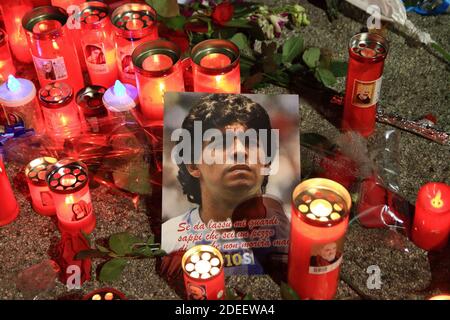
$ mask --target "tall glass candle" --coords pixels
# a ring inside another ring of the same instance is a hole
[[[24,29],[27,31],[27,37],[36,70],[41,87],[43,87],[51,82],[64,80],[67,83],[76,91],[80,90],[84,85],[84,81],[78,57],[73,42],[68,35],[66,24],[69,16],[61,8],[48,6],[36,8],[26,14],[22,21]]]
[[[138,93],[136,87],[129,84],[124,84],[117,80],[114,86],[108,89],[103,96],[103,102],[108,111],[110,118],[122,122],[133,119],[132,113],[137,105],[138,99]]]
[[[55,215],[55,208],[52,196],[48,187],[46,183],[46,173],[48,168],[57,162],[57,159],[50,157],[42,157],[33,160],[28,164],[25,170],[25,174],[30,193],[32,204],[33,209],[38,213],[45,216]]]
[[[241,84],[240,83],[240,57],[239,48],[233,42],[226,40],[213,39],[206,40],[196,45],[192,50],[191,55],[193,63],[193,72],[194,92],[225,93],[240,93]]]
[[[81,43],[84,53],[83,57],[86,63],[90,79],[91,84],[102,86],[107,88],[113,85],[118,76],[118,71],[116,57],[116,53],[112,28],[108,15],[108,6],[101,2],[96,1],[92,1],[81,4]]]
[[[0,227],[8,224],[15,220],[19,213],[19,207],[15,197],[3,163],[3,159],[0,154],[0,201],[1,205],[0,214]]]
[[[184,88],[183,71],[180,59],[181,51],[174,43],[164,40],[154,40],[139,45],[134,51],[132,55],[133,63],[136,74],[137,86],[139,94],[140,107],[139,111],[143,119],[143,123],[150,125],[162,125],[163,121],[164,92],[183,92]]]
[[[82,121],[73,97],[73,90],[69,85],[63,82],[54,82],[47,85],[40,89],[39,94],[39,101],[42,107],[47,131],[49,135],[57,140],[62,140],[80,135],[82,131]]]
[[[355,131],[366,137],[371,135],[375,131],[376,110],[380,95],[384,64],[388,51],[388,46],[387,42],[382,36],[372,33],[361,33],[352,37],[349,46],[349,64],[347,74],[343,121],[342,126],[344,130]]]
[[[302,299],[314,299],[321,300],[333,298],[337,290],[340,268],[343,256],[344,237],[347,229],[351,204],[350,194],[343,186],[329,179],[316,178],[303,181],[294,189],[292,201],[291,231],[288,264],[288,283]]]
[[[224,267],[222,254],[215,247],[208,245],[197,245],[186,251],[182,258],[182,267],[184,274],[184,280],[187,293],[187,298],[190,300],[221,300],[225,298],[225,290]]]
[[[120,79],[123,82],[136,86],[136,79],[131,56],[134,49],[142,43],[151,40],[155,40],[158,38],[157,17],[155,10],[148,5],[141,3],[129,3],[121,6],[114,10],[111,16],[111,20],[115,28],[115,33],[116,53]]]
[[[0,83],[5,82],[10,74],[15,75],[16,71],[11,55],[11,54],[8,43],[8,37],[6,33],[3,29],[0,29]]]
[[[87,132],[98,133],[109,133],[108,115],[108,111],[105,107],[102,100],[103,96],[106,91],[105,87],[92,85],[84,88],[77,93],[76,98],[76,102],[83,117],[82,118],[84,121]]]
[[[425,250],[435,250],[443,248],[448,243],[450,228],[450,186],[443,183],[428,183],[421,187],[417,196],[412,233],[412,240],[416,245]]]
[[[83,163],[72,158],[65,158],[54,164],[47,172],[46,181],[53,198],[60,229],[64,231],[75,233],[81,231],[88,233],[92,232],[95,227],[96,221],[93,210],[88,182],[89,180],[87,167]]]
[[[30,50],[28,45],[25,31],[22,27],[22,19],[25,14],[33,9],[33,3],[29,0],[11,0],[2,2],[0,6],[2,9],[2,13],[5,29],[9,36],[9,43],[13,54],[17,60],[23,63],[31,63],[32,61]]]
[[[33,83],[27,79],[19,78],[15,78],[14,76],[10,75],[7,82],[6,82],[0,86],[0,105],[2,105],[3,111],[5,114],[8,125],[13,126],[17,124],[22,123],[25,128],[33,128],[40,133],[44,132],[44,126],[42,112],[40,107],[36,98],[36,89]]]

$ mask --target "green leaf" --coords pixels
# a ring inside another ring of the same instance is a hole
[[[330,87],[336,84],[336,78],[332,72],[328,69],[323,68],[319,67],[316,71],[316,78],[320,81],[326,86]]]
[[[226,299],[229,300],[237,300],[238,298],[238,296],[233,289],[230,288],[226,288]]]
[[[310,48],[306,50],[305,51],[303,54],[303,60],[308,67],[312,69],[316,67],[318,65],[320,57],[320,50],[321,49],[313,47],[315,48]]]
[[[119,255],[124,255],[129,254],[132,252],[132,248],[135,243],[139,243],[141,239],[139,239],[134,236],[129,234],[129,233],[124,232],[122,233],[113,234],[109,239],[109,245],[112,251]]]
[[[158,14],[163,17],[174,17],[179,15],[180,14],[179,10],[179,6],[177,0],[146,0],[146,3],[153,7]]]
[[[343,61],[333,61],[332,63],[331,61],[330,69],[335,76],[336,77],[342,77],[346,76],[348,67],[348,63]]]
[[[183,29],[186,22],[186,18],[183,16],[174,16],[176,17],[172,17],[163,19],[164,24],[169,28],[175,30],[179,30]]]
[[[300,299],[296,292],[287,284],[283,282],[282,281],[280,289],[282,298],[285,300],[300,300]]]
[[[104,253],[98,250],[93,249],[89,249],[87,250],[83,250],[78,252],[75,256],[75,260],[81,260],[93,258],[101,258],[106,256],[107,254]]]
[[[110,250],[107,248],[97,244],[96,245],[97,249],[101,252],[110,254],[108,253],[110,253]]]
[[[253,54],[253,50],[251,48],[248,40],[245,34],[241,33],[236,33],[236,34],[232,36],[229,40],[233,42],[240,50],[240,51],[244,53],[249,57],[253,59],[254,58]]]
[[[303,49],[303,45],[304,41],[302,37],[301,36],[297,36],[295,37],[289,38],[284,44],[282,48],[282,61],[284,64],[288,63],[292,63],[293,60],[298,56],[299,56]]]
[[[99,280],[105,282],[111,282],[117,280],[120,276],[127,263],[127,260],[122,258],[115,258],[105,263],[101,269],[99,277]]]
[[[92,241],[90,235],[85,232],[82,230],[81,229],[81,233],[83,236],[87,241],[90,247],[92,246]]]
[[[229,27],[246,28],[252,28],[252,27],[247,19],[232,19],[224,24],[225,27]]]
[[[150,235],[149,238],[148,238],[146,243],[148,244],[146,245],[154,244],[155,238],[155,236],[154,235]]]

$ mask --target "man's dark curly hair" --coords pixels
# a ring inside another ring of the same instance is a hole
[[[194,137],[194,121],[202,121],[202,136],[206,130],[214,128],[222,130],[228,125],[236,123],[243,125],[247,129],[254,129],[258,132],[259,129],[267,129],[267,136],[269,143],[267,143],[267,149],[268,155],[271,155],[271,126],[270,119],[266,111],[261,105],[242,95],[230,94],[211,94],[201,98],[197,104],[192,108],[182,123],[182,128],[190,132],[191,137]],[[178,179],[187,198],[191,202],[201,205],[201,192],[199,180],[190,174],[185,164],[179,164]],[[261,190],[264,194],[268,179],[267,174],[263,180]],[[191,139],[191,150],[194,150],[194,139]],[[192,153],[190,161],[194,161]],[[199,140],[199,137],[194,138]]]

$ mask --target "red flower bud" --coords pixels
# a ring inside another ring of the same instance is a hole
[[[211,15],[214,23],[218,24],[219,25],[224,25],[229,21],[232,19],[234,12],[234,8],[232,4],[227,1],[224,1],[216,6],[213,10]]]

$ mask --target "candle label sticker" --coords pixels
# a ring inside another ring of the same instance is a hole
[[[309,268],[309,274],[324,274],[332,271],[338,268],[342,262],[343,256],[344,239],[343,238],[334,242],[326,243],[327,244],[314,245],[311,250],[311,254]]]
[[[11,126],[19,125],[26,126],[24,119],[22,115],[16,112],[7,112],[6,109],[8,109],[9,108],[5,108],[6,119],[8,125]]]
[[[59,57],[52,59],[46,59],[40,58],[33,56],[33,60],[39,77],[48,80],[60,80],[67,79],[68,75],[66,65],[63,57]]]
[[[352,98],[352,104],[357,107],[366,108],[370,107],[376,104],[379,100],[382,80],[382,76],[380,78],[374,81],[365,81],[355,80],[354,84],[354,88]]]
[[[120,63],[120,68],[122,76],[125,79],[135,81],[135,75],[134,66],[133,66],[131,53],[128,51],[120,51],[119,55]]]
[[[106,59],[105,50],[103,44],[99,44],[88,44],[84,45],[85,60],[88,66],[90,71],[94,73],[100,73],[98,74],[108,73],[109,71],[108,67],[106,63]]]
[[[90,195],[88,191],[83,197],[81,197],[79,201],[73,203],[71,209],[73,214],[71,220],[74,221],[79,221],[86,218],[87,217],[92,214],[93,210]]]
[[[48,191],[40,191],[40,196],[41,202],[44,207],[52,207],[54,206],[54,202],[50,192]]]

